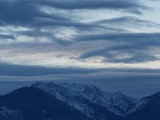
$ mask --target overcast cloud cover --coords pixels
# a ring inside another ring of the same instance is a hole
[[[119,71],[125,80],[135,78],[137,73],[143,74],[143,81],[138,77],[139,81],[133,79],[131,83],[133,82],[141,84],[145,79],[147,75],[151,76],[147,80],[159,79],[160,59],[160,15],[159,10],[160,1],[156,0],[80,0],[82,1],[76,0],[1,0],[0,3],[0,76],[1,74],[0,80],[3,81],[12,80],[7,76],[38,76],[54,74],[58,76],[64,76],[63,80],[65,79],[65,75],[74,75],[75,80],[76,82],[80,81],[80,78],[86,81],[93,79],[92,74],[100,73],[104,77],[96,78],[107,81],[110,78],[103,75],[108,73],[110,71],[114,77]],[[121,86],[121,78],[115,76],[114,79],[118,79],[116,88],[114,89],[120,90],[118,86]],[[83,75],[88,73],[90,77],[86,78],[82,78],[78,75]],[[149,87],[153,89],[155,84],[150,86],[146,85],[144,89]],[[128,79],[129,73],[135,74]],[[131,87],[126,85],[125,89]],[[96,85],[96,82],[92,83]]]

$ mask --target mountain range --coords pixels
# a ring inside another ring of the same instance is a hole
[[[25,87],[17,89],[7,94],[0,97],[0,120],[160,120],[160,92],[140,99],[133,98],[123,94],[119,92],[113,93],[109,92],[105,92],[94,86],[90,85],[86,85],[75,83],[71,84],[65,83],[56,84],[52,82],[44,83],[46,82],[37,82],[29,87]]]

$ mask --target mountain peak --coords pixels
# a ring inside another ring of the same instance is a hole
[[[123,93],[117,92],[115,93],[105,92],[96,87],[97,86],[78,84],[80,83],[74,83],[70,84],[68,83],[64,83],[56,84],[52,82],[47,83],[41,82],[39,82],[32,85],[33,86],[43,90],[54,96],[58,99],[79,110],[82,112],[87,111],[85,110],[90,108],[89,107],[85,107],[84,109],[85,103],[82,102],[82,100],[85,101],[86,100],[90,102],[98,105],[103,106],[111,112],[117,115],[122,116],[126,116],[135,104],[137,102],[136,99],[132,98],[122,94]],[[79,97],[81,100],[81,101],[79,101]]]
[[[45,82],[38,82],[29,87],[25,87],[15,90],[7,95],[0,96],[0,119],[5,120],[10,120],[13,118],[14,120],[31,119],[35,120],[40,119],[48,120],[46,119],[67,120],[108,120],[144,120],[142,119],[149,120],[159,120],[160,102],[160,92],[154,94],[150,96],[145,97],[139,100],[130,97],[119,92],[112,93],[106,92],[101,90],[95,86],[89,85],[85,85],[77,83],[70,84],[68,83],[62,83],[56,84],[53,82],[43,83]]]

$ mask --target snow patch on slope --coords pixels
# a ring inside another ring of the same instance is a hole
[[[25,120],[23,118],[22,111],[18,110],[14,110],[10,109],[5,106],[4,106],[0,108],[0,118],[1,120],[5,119],[6,120]]]
[[[38,82],[38,83],[33,84],[33,86],[43,90],[54,96],[58,99],[79,110],[84,113],[89,113],[88,116],[95,112],[86,105],[79,99],[84,99],[89,101],[95,104],[100,105],[105,107],[110,111],[116,115],[122,116],[124,117],[128,115],[133,108],[137,102],[138,100],[122,94],[118,92],[117,93],[113,93],[105,92],[94,86],[90,85],[77,84],[77,83],[70,84],[66,83],[56,84],[52,82],[46,83],[42,82]]]

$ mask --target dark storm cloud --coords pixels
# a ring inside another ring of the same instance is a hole
[[[37,4],[32,4],[33,1],[19,0],[6,0],[8,1],[1,0],[0,3],[0,23],[2,26],[6,25],[10,25],[31,26],[36,22],[39,21],[47,22],[48,20],[43,21],[43,19],[47,19],[58,20],[66,20],[66,18],[58,16],[59,15],[50,14],[42,12],[38,6],[37,7],[38,2],[37,0]]]
[[[98,0],[100,1],[92,0],[84,0],[80,1],[76,0],[63,0],[65,1],[57,0],[53,0],[55,1],[49,0],[41,0],[37,1],[33,0],[22,0],[24,1],[26,2],[24,3],[29,3],[43,5],[49,6],[60,9],[65,9],[69,10],[74,9],[102,9],[100,8],[109,9],[126,9],[130,8],[145,9],[146,7],[141,4],[136,0],[135,1],[121,0]],[[22,1],[20,0],[18,0],[20,1]]]
[[[47,0],[6,0],[8,1],[1,0],[0,3],[0,25],[9,25],[7,24],[16,25],[20,25],[29,26],[41,24],[42,25],[46,25],[44,24],[50,25],[48,24],[56,25],[60,24],[61,25],[69,25],[70,23],[67,24],[66,22],[69,22],[67,18],[67,16],[58,16],[60,15],[50,13],[50,14],[45,12],[39,9],[43,6],[49,6],[55,8],[71,10],[74,9],[96,9],[100,8],[113,9],[128,9],[137,8],[135,9],[143,8],[142,4],[141,6],[137,1],[117,0],[110,0],[90,1],[92,0],[79,1],[73,0],[75,1],[70,0],[64,1],[59,1],[53,0],[55,1]]]
[[[113,9],[122,9],[135,8],[135,9],[137,8],[144,9],[145,7],[137,2],[138,1],[134,1],[120,0],[98,0],[100,1],[86,0],[81,1],[75,0],[67,0],[65,1],[42,1],[42,3],[46,3],[46,5],[49,5],[56,8],[63,9],[98,9],[102,8]],[[63,2],[63,4],[61,3]]]

